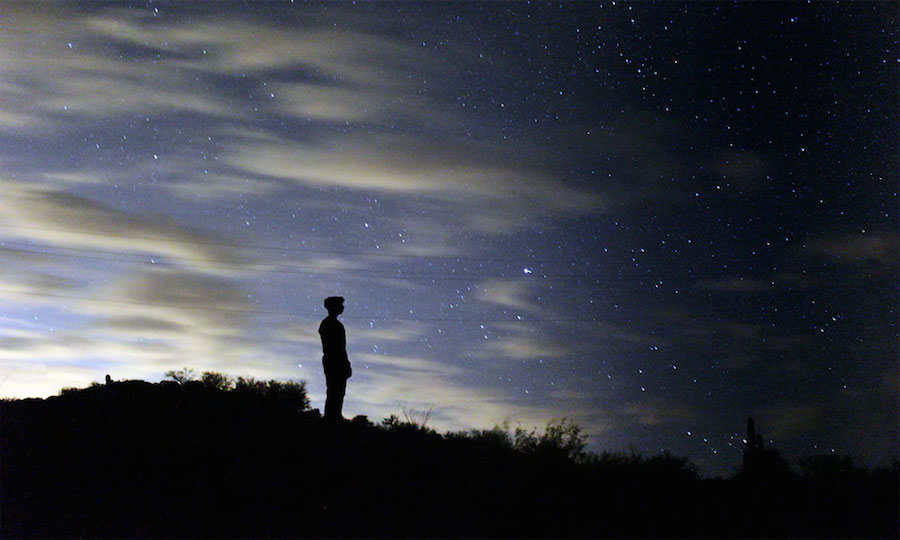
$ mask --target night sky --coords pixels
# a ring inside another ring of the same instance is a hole
[[[585,427],[593,451],[669,452],[690,458],[707,475],[729,474],[739,466],[746,417],[788,458],[825,453],[851,454],[863,465],[885,464],[898,450],[898,96],[897,3],[405,3],[297,3],[285,2],[3,3],[0,7],[0,396],[45,396],[105,378],[157,380],[182,366],[261,378],[307,380],[314,408],[322,408],[325,388],[318,328],[325,296],[344,295],[349,358],[354,368],[343,414],[380,418],[435,404],[430,424],[438,430],[542,425],[563,416]]]

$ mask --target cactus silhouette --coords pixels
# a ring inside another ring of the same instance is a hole
[[[790,474],[788,465],[776,448],[765,448],[762,434],[758,433],[753,418],[749,417],[747,421],[747,431],[745,447],[743,455],[743,466],[742,473],[745,478],[753,480],[770,479],[774,477]]]
[[[760,468],[764,453],[764,449],[762,436],[756,432],[754,419],[750,416],[747,420],[747,427],[746,444],[743,456],[743,471],[746,476],[751,477],[757,476],[760,472]]]

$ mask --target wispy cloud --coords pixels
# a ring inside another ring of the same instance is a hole
[[[771,428],[771,436],[782,439],[793,438],[820,427],[824,412],[820,407],[813,405],[801,405],[787,404],[789,405],[771,407],[766,412],[762,420]]]
[[[519,422],[525,427],[542,426],[552,418],[566,415],[563,410],[549,410],[545,407],[523,405],[511,394],[488,386],[476,385],[453,376],[429,369],[415,369],[398,373],[392,373],[388,371],[355,369],[353,378],[348,382],[348,412],[362,411],[371,417],[386,417],[392,414],[401,414],[402,407],[419,410],[435,405],[431,425],[440,430],[457,430],[475,427],[488,428],[508,422]]]
[[[898,249],[900,242],[897,235],[873,233],[861,233],[835,236],[819,239],[811,243],[809,249],[812,253],[826,256],[832,259],[845,264],[862,264],[870,262],[875,262],[889,266],[896,266],[898,259]]]
[[[752,293],[773,292],[775,288],[772,283],[759,279],[739,277],[716,280],[710,280],[700,284],[701,287],[707,290],[721,292],[748,293]]]
[[[565,214],[586,213],[596,208],[597,201],[594,196],[569,187],[546,171],[518,164],[517,156],[499,157],[495,149],[476,144],[439,140],[428,141],[399,135],[368,135],[364,138],[353,136],[319,141],[314,145],[296,141],[260,144],[245,143],[231,145],[228,163],[236,169],[258,177],[292,182],[314,188],[337,188],[360,191],[384,197],[414,196],[441,202],[442,208],[436,218],[441,219],[446,215],[467,216],[459,222],[482,232],[505,233],[530,228],[530,223],[521,217],[538,209]]]
[[[626,420],[620,425],[637,424],[643,426],[656,426],[687,423],[697,419],[697,413],[685,405],[679,404],[660,398],[653,398],[643,401],[636,401],[624,404],[616,410],[616,414]]]
[[[0,187],[9,204],[0,205],[0,221],[4,226],[0,230],[5,237],[23,239],[62,247],[87,248],[118,252],[153,254],[160,256],[196,258],[225,263],[237,263],[240,259],[227,249],[213,246],[213,239],[159,216],[153,218],[141,217],[65,191],[33,186],[25,183],[0,179]]]
[[[522,280],[513,280],[491,279],[481,283],[476,295],[476,299],[485,303],[507,309],[518,310],[527,313],[538,313],[542,312],[542,307],[532,296],[532,286],[529,282]]]
[[[553,335],[546,332],[540,327],[522,321],[521,323],[505,323],[497,324],[491,339],[481,344],[479,356],[490,358],[497,356],[503,358],[523,360],[537,359],[546,360],[562,358],[578,349],[567,336]]]

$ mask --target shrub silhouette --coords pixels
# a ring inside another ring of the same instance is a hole
[[[475,429],[450,433],[446,436],[451,439],[467,439],[478,443],[484,446],[504,450],[513,450],[513,440],[508,430],[508,426],[495,425],[491,430],[483,429],[481,430]]]
[[[426,404],[421,411],[419,411],[411,407],[406,407],[401,405],[401,409],[407,422],[417,425],[423,428],[427,428],[428,423],[433,412],[437,404],[435,403]]]
[[[165,376],[180,385],[184,385],[188,382],[196,379],[196,373],[192,368],[185,367],[180,370],[171,370],[166,372]]]
[[[266,386],[265,394],[270,398],[280,402],[292,405],[297,407],[301,410],[305,410],[309,408],[310,404],[306,388],[306,381],[288,381],[284,382],[275,380],[270,380]]]
[[[820,455],[801,457],[798,461],[802,476],[807,479],[817,482],[828,482],[839,481],[853,475],[858,475],[865,472],[854,466],[853,457],[834,454],[828,455]]]
[[[201,381],[207,388],[224,391],[229,390],[234,387],[234,382],[232,378],[224,374],[218,372],[206,371],[201,376]]]
[[[265,382],[256,379],[252,377],[239,376],[235,383],[234,391],[240,393],[258,395],[264,395],[266,392],[267,386]]]
[[[448,438],[473,440],[487,446],[493,446],[499,449],[513,450],[528,455],[533,455],[551,459],[560,459],[576,461],[581,460],[586,456],[584,449],[586,445],[586,438],[581,427],[564,419],[550,420],[542,432],[535,428],[528,430],[518,426],[511,435],[508,424],[496,425],[491,430],[472,430],[449,433]]]
[[[542,433],[534,429],[528,431],[520,427],[516,429],[513,439],[513,447],[517,450],[527,454],[533,454],[550,458],[559,458],[576,460],[583,457],[586,444],[586,438],[581,427],[568,421],[564,418],[559,420],[550,420]]]
[[[427,427],[427,417],[424,421],[411,417],[404,412],[405,418],[401,420],[396,414],[392,414],[388,417],[382,420],[381,424],[381,428],[392,432],[413,433],[428,435],[438,435],[434,429]]]

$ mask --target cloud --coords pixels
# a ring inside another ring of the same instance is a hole
[[[705,290],[721,292],[750,293],[755,293],[770,292],[775,290],[771,283],[758,279],[740,277],[716,280],[708,280],[701,282],[700,286]]]
[[[354,342],[358,343],[371,341],[374,342],[397,342],[402,343],[409,342],[423,334],[423,329],[418,323],[412,322],[391,323],[388,327],[380,328],[360,328],[354,329]]]
[[[77,368],[83,379],[89,372],[94,379],[102,378],[102,372],[113,372],[117,378],[160,378],[165,371],[187,365],[203,370],[251,372],[258,375],[283,376],[289,372],[288,360],[260,342],[266,334],[256,327],[254,310],[259,309],[241,286],[232,279],[174,268],[148,268],[120,275],[106,274],[107,283],[100,287],[88,280],[61,297],[38,285],[32,286],[27,296],[0,292],[10,315],[36,313],[52,323],[38,323],[5,333],[1,339],[15,345],[0,350],[0,368],[9,369],[28,363],[46,365],[51,372],[58,366]],[[59,388],[52,376],[40,385],[36,373],[17,367],[3,391],[14,395],[37,395],[23,392],[42,388],[40,395],[55,393]],[[71,321],[58,330],[54,328],[52,321]],[[24,387],[20,377],[27,371],[29,383]]]
[[[515,397],[504,391],[498,389],[466,383],[451,375],[428,369],[405,370],[398,372],[387,370],[360,369],[354,364],[354,376],[349,380],[345,409],[348,414],[355,414],[357,410],[374,418],[383,418],[393,414],[401,415],[401,406],[421,410],[431,404],[435,404],[431,425],[440,431],[490,427],[515,420],[527,426],[545,424],[547,420],[560,415],[541,407],[520,405]]]
[[[484,345],[484,356],[498,355],[505,358],[525,360],[536,359],[551,359],[563,357],[569,352],[566,348],[554,343],[547,343],[539,339],[527,336],[517,335],[519,336],[506,336],[494,339]]]
[[[822,238],[809,244],[809,252],[827,257],[845,264],[859,264],[874,262],[893,267],[897,264],[900,241],[896,234],[860,233]]]
[[[375,369],[386,368],[399,371],[406,375],[410,372],[424,372],[444,376],[457,374],[461,373],[459,369],[438,361],[415,357],[409,357],[381,354],[366,353],[354,355],[354,363],[362,364],[365,369]]]
[[[440,227],[506,236],[533,227],[533,214],[562,218],[594,212],[602,203],[596,195],[574,188],[542,161],[547,153],[541,149],[479,142],[458,132],[461,122],[475,112],[461,111],[455,99],[440,91],[423,92],[424,81],[457,77],[458,65],[434,61],[426,49],[346,25],[337,30],[317,15],[302,16],[290,27],[259,19],[207,13],[199,19],[155,17],[151,11],[134,9],[96,9],[85,14],[58,6],[46,11],[26,5],[9,9],[11,33],[0,39],[0,70],[9,82],[0,89],[13,105],[7,110],[0,104],[0,114],[24,116],[13,123],[22,128],[53,125],[79,128],[84,123],[129,118],[128,138],[144,137],[133,125],[133,116],[180,113],[178,142],[154,139],[160,159],[138,160],[127,170],[97,163],[46,171],[45,180],[73,184],[133,184],[146,177],[160,178],[159,186],[191,202],[231,200],[246,196],[283,195],[292,188],[337,189],[394,198],[396,204],[412,195],[422,204],[432,203],[435,209],[426,219]],[[273,128],[272,118],[295,118],[320,122],[306,125],[301,141],[284,135],[290,130]],[[339,138],[324,123],[364,122]],[[239,78],[253,96],[237,95],[223,81]],[[398,123],[428,131],[428,139],[397,128]],[[404,252],[427,250],[427,244],[409,243]],[[208,133],[219,133],[227,146],[222,150]],[[371,27],[371,21],[357,19],[355,24]],[[122,142],[103,141],[109,147]]]
[[[191,309],[198,306],[208,310],[229,311],[237,311],[251,309],[253,305],[233,282],[212,276],[181,270],[159,269],[149,269],[136,274],[126,280],[118,293],[115,286],[106,289],[116,298],[125,298],[131,302],[177,307],[181,309]]]
[[[746,354],[733,354],[722,359],[721,361],[722,365],[731,370],[743,370],[750,369],[756,366],[760,359],[755,356]]]
[[[101,39],[110,35],[102,32],[105,27],[92,16],[85,16],[60,4],[53,4],[50,9],[38,8],[39,4],[19,4],[4,10],[6,29],[0,37],[0,71],[6,79],[15,82],[0,89],[4,99],[0,108],[4,116],[16,115],[15,126],[21,128],[45,128],[81,117],[106,118],[114,114],[152,114],[161,110],[172,110],[221,117],[234,117],[239,109],[229,100],[204,88],[197,80],[193,71],[181,68],[169,58],[147,53],[141,61],[127,60]],[[119,24],[112,23],[106,27],[125,28],[129,25],[128,19],[141,19],[142,10],[114,12],[106,17],[119,20]]]
[[[320,121],[344,125],[351,123],[363,123],[384,129],[393,124],[404,123],[432,129],[438,125],[442,131],[455,133],[462,129],[464,115],[435,100],[423,97],[417,88],[409,84],[404,88],[393,88],[388,91],[380,85],[365,87],[337,86],[333,84],[291,83],[275,83],[266,87],[273,99],[271,110],[287,117]]]
[[[264,196],[276,194],[279,186],[265,180],[248,178],[244,176],[234,175],[215,172],[211,174],[194,174],[187,177],[181,177],[176,181],[165,183],[162,187],[183,200],[195,203],[199,201],[210,203],[221,201],[227,201],[247,195],[254,196]],[[178,160],[185,166],[195,161],[191,159]]]
[[[658,426],[688,422],[696,419],[697,413],[686,406],[677,404],[661,398],[627,403],[616,408],[615,414],[621,418],[622,425],[636,424],[644,426]]]
[[[231,17],[214,15],[195,22],[170,24],[137,10],[108,10],[101,14],[84,19],[85,28],[98,35],[132,45],[168,53],[175,65],[225,74],[238,74],[305,67],[320,74],[322,79],[344,81],[355,84],[391,87],[404,84],[404,77],[394,75],[404,67],[420,62],[421,52],[416,48],[386,37],[362,31],[328,28],[312,17],[299,20],[297,25],[290,27],[244,16]]]
[[[385,194],[420,195],[436,199],[481,206],[480,199],[487,198],[487,203],[506,205],[510,201],[532,207],[541,206],[556,210],[589,211],[596,205],[596,198],[569,187],[534,168],[523,166],[518,158],[498,156],[496,149],[476,144],[434,140],[430,141],[397,134],[391,135],[382,134],[324,139],[314,145],[290,140],[261,144],[245,143],[232,145],[228,160],[236,169],[261,176],[287,180],[312,187],[335,187]]]
[[[532,284],[523,280],[513,280],[491,279],[483,282],[478,289],[475,297],[478,301],[503,308],[530,313],[539,313],[544,309],[542,305],[531,298]]]
[[[96,378],[96,370],[82,366],[64,365],[50,365],[33,362],[19,362],[14,365],[0,359],[0,397],[39,396],[43,397],[56,394],[62,387],[76,386],[85,387]]]
[[[783,439],[793,438],[820,428],[824,417],[823,409],[815,405],[781,405],[769,408],[762,419],[763,423],[768,426],[772,437]]]
[[[715,173],[720,176],[722,184],[741,189],[744,193],[764,188],[766,180],[766,172],[769,168],[769,164],[766,158],[759,153],[746,151],[742,152],[727,151],[716,160],[709,168]]]
[[[154,334],[165,334],[176,335],[184,332],[185,327],[178,322],[157,317],[152,317],[144,315],[126,315],[124,316],[112,316],[99,323],[96,327],[112,330],[122,331],[123,334],[132,335],[136,332],[150,332]]]
[[[570,187],[549,172],[518,157],[500,155],[493,149],[474,144],[440,140],[427,141],[402,135],[373,135],[362,137],[351,135],[338,139],[325,137],[315,144],[286,140],[279,143],[231,142],[224,161],[239,174],[253,178],[319,190],[336,190],[367,195],[401,207],[415,200],[421,217],[416,228],[455,231],[454,238],[467,231],[497,236],[508,235],[533,228],[538,222],[528,217],[539,215],[561,219],[589,213],[598,208],[599,200],[592,195]],[[433,208],[430,212],[420,213],[423,205]]]
[[[82,285],[82,281],[69,274],[59,271],[55,271],[57,260],[50,256],[32,251],[0,246],[0,268],[3,276],[0,280],[0,287],[9,290],[21,291],[27,293],[45,292],[54,293],[59,293],[75,289]]]
[[[290,27],[244,16],[236,17],[207,13],[189,22],[176,22],[172,17],[156,17],[142,9],[102,9],[87,15],[57,7],[53,10],[11,9],[12,22],[10,28],[19,30],[0,43],[1,47],[21,54],[10,54],[0,66],[13,75],[28,75],[53,84],[47,99],[30,100],[34,111],[103,116],[118,112],[148,112],[165,109],[189,112],[221,118],[246,118],[250,108],[218,91],[212,77],[258,77],[285,70],[315,74],[316,83],[294,83],[278,78],[259,92],[267,99],[256,106],[283,114],[338,121],[350,121],[397,113],[415,116],[428,109],[416,95],[406,74],[427,65],[420,49],[377,34],[358,30],[337,30],[311,16],[300,17]],[[121,48],[142,51],[124,60],[114,52]],[[406,97],[398,99],[383,98],[388,93]],[[48,42],[40,36],[61,36]],[[40,72],[33,71],[35,65],[43,66]]]
[[[19,367],[23,362],[46,366],[49,371],[68,366],[80,373],[78,380],[102,377],[98,372],[114,371],[117,377],[159,377],[167,370],[189,364],[199,369],[227,370],[232,367],[268,375],[287,375],[286,358],[273,353],[274,343],[260,344],[267,330],[254,328],[257,311],[265,311],[253,296],[260,284],[245,279],[252,271],[239,249],[219,244],[218,240],[163,218],[138,216],[66,191],[9,180],[0,180],[3,196],[11,203],[0,205],[0,233],[4,239],[0,291],[7,314],[23,320],[57,321],[60,327],[34,322],[28,335],[6,336],[15,347],[5,348],[0,356],[0,369],[14,369],[4,391],[14,395],[49,395],[59,389],[53,376],[40,383],[39,372]]]
[[[121,211],[101,203],[60,190],[56,190],[0,179],[0,188],[11,203],[0,206],[0,233],[7,237],[21,238],[41,243],[70,248],[88,248],[120,253],[156,254],[160,256],[198,258],[213,262],[236,264],[241,260],[230,250],[212,245],[212,239],[162,218],[145,218]]]
[[[480,344],[477,356],[484,358],[492,358],[496,356],[510,359],[527,360],[540,359],[544,360],[559,359],[573,352],[572,342],[559,335],[551,335],[541,330],[538,326],[524,322],[519,323],[497,324],[490,340]]]
[[[207,16],[200,22],[168,24],[137,10],[107,10],[100,14],[80,20],[86,32],[124,44],[157,53],[150,68],[170,77],[248,77],[262,79],[257,90],[262,98],[254,107],[284,116],[340,123],[364,121],[393,122],[406,119],[425,125],[439,124],[445,129],[456,124],[455,115],[440,111],[436,103],[422,96],[420,80],[441,79],[421,48],[364,30],[352,29],[346,23],[339,31],[310,12],[290,27],[247,17]],[[182,96],[192,111],[228,117],[216,104],[236,109],[237,102],[218,99],[187,79],[169,81],[163,88],[182,88],[189,91],[170,96],[160,93],[178,109],[176,96]],[[266,80],[274,72],[304,74],[305,82],[293,81],[281,74]],[[361,26],[371,26],[372,21],[358,20]],[[409,73],[417,73],[422,79],[410,79]],[[202,102],[203,96],[213,98],[211,103]]]

